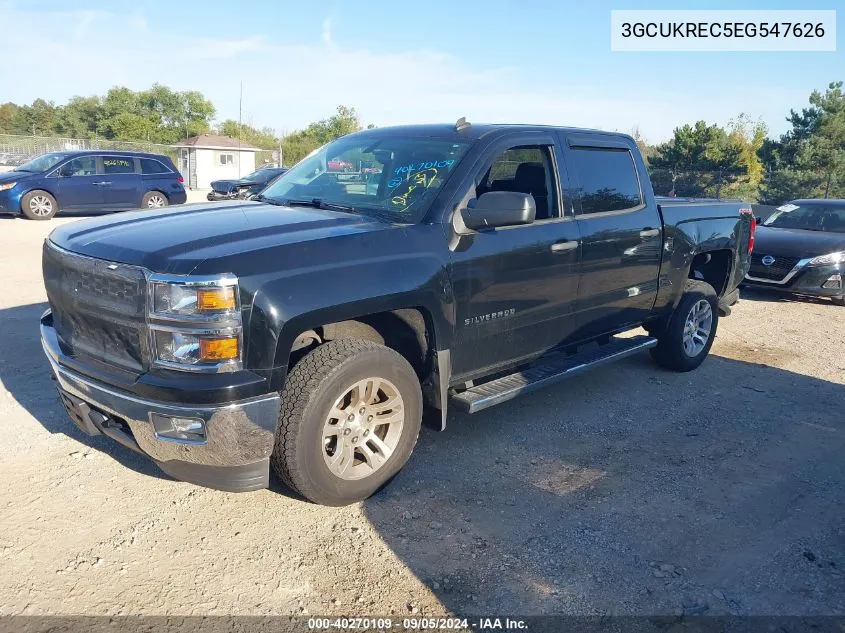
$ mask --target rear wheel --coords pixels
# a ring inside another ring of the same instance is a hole
[[[715,337],[718,321],[718,298],[714,289],[706,282],[695,280],[687,280],[684,295],[672,315],[666,328],[658,337],[658,345],[650,350],[652,356],[657,363],[669,369],[682,372],[690,371],[698,367],[708,355]]]
[[[40,190],[36,190],[27,193],[22,197],[21,204],[21,208],[24,215],[31,220],[48,220],[55,216],[59,209],[57,201],[52,195],[45,191]]]
[[[160,208],[168,206],[168,200],[165,194],[158,191],[152,191],[145,194],[142,200],[141,207],[144,208]]]
[[[300,360],[289,375],[283,393],[279,427],[271,462],[275,471],[289,487],[315,503],[336,506],[349,504],[365,499],[383,487],[406,463],[416,443],[422,419],[422,400],[420,384],[416,374],[405,358],[388,347],[361,339],[343,339],[323,344]]]

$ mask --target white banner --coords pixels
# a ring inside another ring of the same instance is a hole
[[[836,51],[836,10],[611,10],[611,51]]]

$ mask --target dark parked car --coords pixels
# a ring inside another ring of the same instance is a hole
[[[49,220],[60,211],[116,211],[138,208],[157,208],[186,203],[186,195],[182,177],[167,156],[143,153],[91,150],[48,153],[17,167],[12,171],[0,173],[0,213],[22,214],[31,220]]]
[[[806,296],[828,297],[840,305],[845,305],[845,288],[842,283],[845,272],[845,200],[815,199],[801,199],[781,206],[761,224],[756,234],[756,245],[749,272],[745,284]]]
[[[649,350],[657,363],[676,371],[692,371],[707,358],[721,315],[728,315],[749,265],[754,219],[744,203],[684,201],[657,203],[635,141],[628,135],[557,127],[460,124],[368,129],[333,141],[293,167],[253,201],[197,208],[191,213],[165,212],[80,221],[56,228],[43,245],[43,273],[50,308],[41,319],[41,339],[69,416],[88,434],[104,434],[150,458],[175,478],[225,490],[244,491],[267,487],[271,465],[287,484],[312,501],[337,506],[371,496],[405,465],[416,443],[425,405],[444,429],[449,405],[474,413],[597,366]],[[329,161],[365,160],[382,167],[377,188],[330,169]],[[649,333],[630,337],[613,336],[641,326]]]
[[[211,182],[212,190],[207,196],[208,201],[239,198],[244,199],[257,194],[275,179],[287,171],[287,167],[264,167],[240,179],[234,180],[219,180]]]

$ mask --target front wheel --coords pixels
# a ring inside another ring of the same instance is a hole
[[[673,313],[668,325],[658,339],[658,345],[650,350],[653,358],[659,365],[675,371],[684,372],[696,369],[706,358],[714,342],[718,321],[718,298],[713,287],[705,282],[696,280],[687,280],[684,295]]]
[[[53,218],[59,210],[57,201],[52,195],[45,191],[37,190],[28,193],[23,196],[21,202],[21,208],[24,216],[31,220],[49,220]]]
[[[162,208],[168,206],[168,199],[163,193],[156,191],[152,191],[145,194],[142,200],[141,207],[144,208]]]
[[[334,507],[364,500],[389,482],[408,460],[417,441],[422,419],[422,397],[418,377],[406,359],[390,348],[364,339],[343,339],[323,344],[301,359],[288,376],[282,395],[282,409],[271,463],[275,471],[289,487],[313,502]]]
[[[840,306],[845,306],[845,295],[841,296],[843,297],[836,297],[832,298],[833,303]]]

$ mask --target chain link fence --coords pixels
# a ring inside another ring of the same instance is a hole
[[[178,154],[178,150],[168,145],[145,143],[114,141],[103,139],[82,139],[55,137],[25,136],[0,134],[0,166],[12,167],[20,165],[43,154],[51,152],[89,150],[105,150],[145,152],[165,155],[176,161]]]
[[[705,171],[690,171],[650,169],[649,173],[655,193],[659,196],[701,198],[731,198],[774,205],[802,197],[845,198],[845,175],[827,174],[816,172],[789,170],[767,172],[759,182],[752,182],[747,174],[727,170]],[[167,145],[152,143],[115,141],[103,139],[81,139],[0,134],[0,171],[11,169],[47,152],[89,150],[137,151],[167,155],[178,165],[178,149]],[[255,169],[279,165],[279,152],[275,150],[259,150],[255,156]],[[504,160],[497,163],[496,178],[510,175],[520,161]]]

